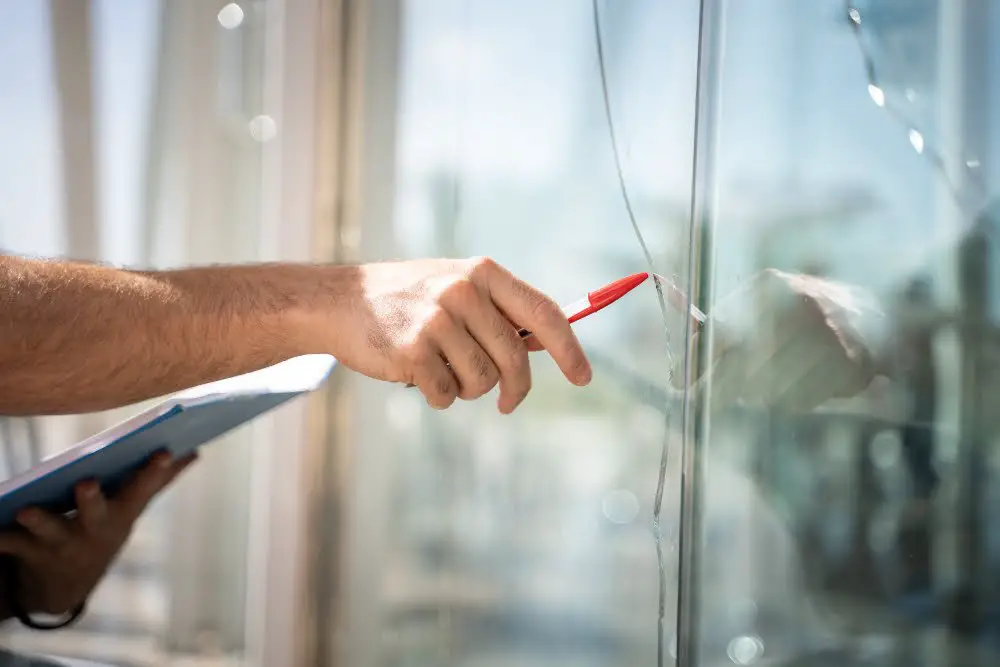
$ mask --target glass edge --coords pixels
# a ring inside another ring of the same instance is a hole
[[[710,374],[706,373],[712,347],[713,328],[710,318],[703,329],[706,340],[701,340],[696,352],[692,344],[694,331],[690,324],[685,330],[685,393],[683,402],[679,541],[678,546],[678,591],[676,603],[676,665],[686,667],[698,665],[699,615],[698,585],[700,581],[697,556],[701,538],[703,467],[702,448],[708,425],[705,401],[710,395]],[[723,54],[723,20],[726,0],[700,0],[696,90],[695,95],[695,136],[693,144],[688,269],[688,288],[692,302],[707,313],[711,296],[711,260],[713,253],[714,151],[719,99],[719,76]],[[702,382],[692,383],[694,377],[702,377]]]

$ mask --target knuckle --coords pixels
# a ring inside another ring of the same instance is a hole
[[[534,296],[529,307],[531,316],[543,326],[548,327],[561,327],[565,322],[565,317],[560,309],[554,302],[543,296]]]
[[[442,290],[440,297],[441,303],[448,303],[457,306],[467,306],[476,303],[480,298],[480,294],[478,289],[469,277],[462,277],[449,282]]]
[[[473,276],[487,274],[494,271],[498,268],[498,264],[492,258],[485,256],[477,256],[471,258],[467,261],[468,269],[468,275]]]
[[[435,334],[448,330],[453,325],[453,321],[450,315],[442,308],[434,308],[427,313],[418,329],[419,331]]]
[[[429,346],[422,338],[418,337],[401,345],[399,351],[402,358],[410,365],[416,367],[427,365],[431,359],[431,351]]]
[[[478,398],[491,390],[496,384],[498,380],[498,372],[494,363],[483,354],[475,353],[469,361],[473,372],[471,377],[462,382],[462,394],[464,399]]]

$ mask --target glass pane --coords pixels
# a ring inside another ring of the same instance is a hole
[[[215,3],[144,0],[102,0],[51,3],[15,0],[4,3],[0,31],[0,146],[0,246],[6,252],[147,266],[254,260],[258,255],[262,77],[264,12],[262,2],[230,3],[220,15]],[[89,601],[87,614],[71,630],[36,634],[5,623],[3,648],[118,664],[171,664],[198,655],[243,664],[251,430],[242,428],[205,452],[200,463],[146,513],[121,556]],[[69,417],[0,420],[0,475],[12,475],[137,411],[134,407],[107,413]]]
[[[680,604],[692,625],[686,664],[904,665],[995,665],[999,656],[997,532],[988,520],[1000,489],[992,386],[997,356],[997,284],[995,142],[1000,6],[987,0],[732,1],[707,1],[704,58],[713,65],[703,83],[702,121],[708,129],[698,157],[710,166],[700,188],[709,217],[702,285],[709,319],[694,348],[703,362],[697,387],[696,504],[684,512],[698,541],[686,568],[694,595]]]
[[[684,395],[667,382],[672,364],[681,367],[686,321],[680,299],[668,300],[666,326],[652,281],[606,311],[575,326],[595,366],[595,381],[586,389],[572,388],[543,354],[532,357],[534,391],[513,416],[501,417],[489,398],[434,413],[415,391],[393,390],[386,405],[371,408],[386,415],[391,442],[358,443],[358,447],[391,447],[388,492],[392,494],[378,610],[349,609],[352,618],[369,612],[378,616],[378,636],[351,635],[346,641],[379,646],[378,665],[564,665],[656,664],[659,593],[653,513],[662,455],[668,455],[662,514],[665,626],[674,626],[680,416]],[[409,0],[403,15],[394,250],[409,257],[489,255],[565,304],[614,279],[649,268],[623,200],[608,123],[595,30],[595,7],[580,1],[472,3],[449,0]],[[657,271],[686,285],[698,3],[597,2],[607,93],[629,203]]]

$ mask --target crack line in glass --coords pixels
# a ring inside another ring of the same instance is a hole
[[[593,22],[605,115],[620,192],[634,234],[640,246],[650,273],[653,278],[663,322],[668,366],[668,387],[672,381],[673,359],[665,298],[662,278],[658,275],[650,252],[637,222],[625,180],[613,121],[602,38],[598,0],[592,0]],[[666,604],[666,576],[664,562],[660,519],[666,476],[669,460],[669,443],[671,420],[671,409],[664,407],[664,433],[652,514],[652,528],[656,551],[658,574],[657,655],[657,666],[662,667],[664,660],[664,620]]]
[[[918,154],[922,155],[940,175],[950,195],[963,213],[969,213],[968,208],[977,208],[981,205],[971,200],[977,196],[979,202],[985,202],[988,195],[988,189],[979,172],[968,162],[963,162],[966,174],[975,191],[966,193],[963,198],[963,188],[951,177],[944,154],[927,141],[927,136],[905,113],[888,99],[884,90],[880,85],[874,57],[865,42],[862,25],[862,17],[860,9],[854,5],[852,0],[845,0],[844,11],[850,28],[858,46],[864,65],[869,93],[876,105],[884,109],[889,116],[909,133],[911,143]]]

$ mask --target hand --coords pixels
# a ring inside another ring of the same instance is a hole
[[[584,386],[591,380],[591,368],[581,347],[559,305],[488,258],[462,260],[429,260],[363,265],[346,301],[349,324],[338,318],[334,355],[346,366],[377,379],[416,385],[433,408],[446,409],[458,398],[469,400],[482,396],[500,383],[499,410],[504,414],[514,411],[532,387],[527,352],[546,349],[570,382]],[[533,331],[533,336],[523,341],[516,332],[523,327]]]
[[[807,412],[830,400],[856,396],[870,386],[878,371],[873,354],[872,331],[877,331],[883,315],[873,297],[857,287],[814,276],[768,269],[754,276],[712,309],[710,319],[713,328],[711,358],[711,386],[712,400],[717,408],[740,400],[796,412]],[[747,320],[742,316],[750,304],[756,309],[754,318]]]
[[[96,482],[83,482],[76,487],[77,513],[70,517],[52,515],[36,508],[24,509],[16,518],[25,531],[0,533],[0,552],[18,558],[20,591],[7,591],[6,595],[17,595],[28,612],[52,614],[64,614],[85,601],[100,580],[127,540],[134,524],[151,500],[195,460],[195,455],[175,462],[165,453],[157,454],[113,499],[105,498]]]

